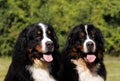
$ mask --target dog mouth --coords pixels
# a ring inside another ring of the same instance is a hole
[[[52,53],[44,53],[42,56],[41,60],[48,62],[52,62],[53,60],[53,58]]]
[[[96,55],[93,53],[87,53],[84,58],[88,63],[92,63],[95,62],[96,58]]]
[[[32,50],[32,54],[31,58],[35,59],[36,58],[42,61],[47,62],[52,62],[53,60],[52,52],[49,52],[49,51],[45,53],[40,52],[35,49]]]
[[[95,61],[96,57],[94,54],[88,54],[86,57],[86,58],[89,63],[93,63]]]

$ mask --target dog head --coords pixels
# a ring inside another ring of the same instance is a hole
[[[93,25],[90,24],[86,25],[80,24],[82,25],[79,25],[73,28],[68,37],[67,44],[65,49],[68,50],[70,50],[70,57],[75,59],[82,58],[87,62],[92,63],[96,61],[98,60],[96,59],[102,60],[102,56],[103,58],[102,54],[104,50],[104,43],[102,34],[100,30]]]
[[[44,23],[38,23],[30,25],[27,27],[21,32],[19,37],[18,38],[17,42],[15,46],[16,51],[19,51],[24,54],[28,53],[27,54],[27,55],[32,62],[34,62],[35,59],[37,59],[44,62],[51,62],[53,59],[53,54],[57,51],[59,47],[57,37],[55,32],[52,26]]]

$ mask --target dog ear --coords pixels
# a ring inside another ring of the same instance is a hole
[[[27,32],[29,31],[25,28],[19,35],[14,48],[15,50],[20,52],[21,51],[25,50],[26,48],[27,36]]]
[[[25,62],[28,57],[26,56],[27,54],[26,55],[27,52],[26,47],[27,43],[26,45],[27,41],[27,36],[28,30],[26,27],[19,35],[15,45],[14,48],[12,58],[13,56],[12,62],[14,62],[13,65],[14,63],[16,67],[20,67],[21,63],[24,63],[24,60]]]
[[[58,42],[60,42],[58,41],[58,38],[56,34],[55,31],[53,31],[54,43],[55,43],[54,45],[55,45],[55,48],[59,49],[59,43]],[[54,30],[54,29],[53,29]]]
[[[76,34],[70,33],[67,38],[66,43],[66,48],[65,46],[66,50],[71,48],[75,41],[76,40],[74,40],[76,36],[74,35]]]
[[[80,27],[82,27],[84,25],[82,24],[75,26],[70,32],[67,39],[66,44],[66,48],[70,49],[74,44],[75,46],[75,42],[78,41],[79,36],[79,32],[81,32]]]
[[[104,42],[104,38],[102,33],[100,29],[98,28],[96,29],[97,31],[96,35],[97,33],[97,37],[100,37],[98,38],[99,42],[100,49],[102,49],[103,53],[105,51]]]

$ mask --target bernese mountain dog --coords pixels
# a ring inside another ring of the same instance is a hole
[[[60,78],[60,81],[106,81],[106,70],[103,61],[104,44],[104,40],[101,31],[93,25],[91,24],[81,24],[76,26],[75,26],[71,31],[67,39],[66,45],[63,49],[62,54],[62,61],[63,65],[62,66],[62,70]]]
[[[36,24],[32,24],[26,27],[20,34],[14,47],[12,58],[12,62],[10,66],[7,74],[4,80],[5,81],[56,81],[58,68],[59,68],[57,64],[59,53],[58,49],[59,49],[58,39],[54,30],[52,26],[48,24],[44,23],[34,23]]]

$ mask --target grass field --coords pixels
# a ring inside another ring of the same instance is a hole
[[[107,81],[120,81],[120,57],[117,57],[105,56],[105,58],[104,62],[106,66],[107,72]],[[3,80],[8,69],[8,67],[11,61],[11,58],[9,57],[5,57],[3,58],[4,57],[0,58],[0,81],[4,81]]]

